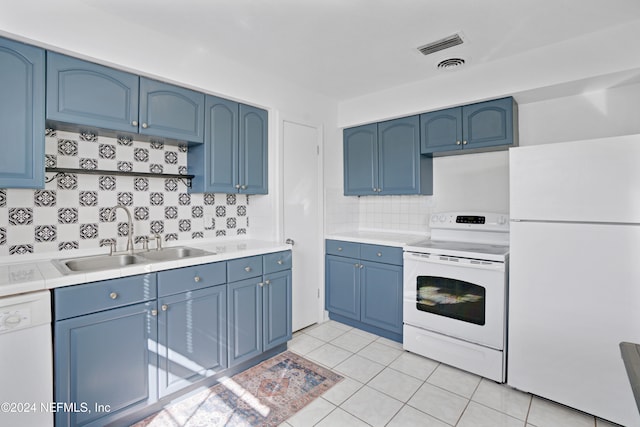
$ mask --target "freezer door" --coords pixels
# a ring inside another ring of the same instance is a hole
[[[551,144],[514,148],[510,149],[510,215],[512,219],[532,220],[630,223],[640,223],[640,138],[640,134],[622,137]]]
[[[508,352],[507,383],[514,387],[552,400],[626,426],[640,426],[640,418],[619,350],[619,343],[623,341],[640,342],[640,264],[637,259],[640,252],[640,226],[539,223],[515,222],[511,228]]]

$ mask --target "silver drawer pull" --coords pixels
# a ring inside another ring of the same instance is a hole
[[[264,284],[267,285],[271,284],[270,283],[270,280],[265,280]]]
[[[363,264],[359,264],[359,268],[362,269],[364,268],[364,265]]]
[[[195,276],[194,278],[194,282],[198,283],[198,282],[202,281],[201,280],[200,276]]]
[[[359,268],[360,266],[360,264],[359,263],[355,263],[354,266],[354,267]]]
[[[264,285],[264,283],[263,282],[259,282],[258,285],[258,286],[263,287]]]
[[[283,260],[278,260],[277,263],[278,265],[282,265],[284,263]]]
[[[248,266],[243,269],[247,272],[251,272],[252,270],[253,269],[249,266]]]
[[[338,251],[342,251],[344,249],[342,247],[338,247],[337,249]]]
[[[111,292],[109,295],[109,297],[113,300],[117,299],[118,298],[118,294],[115,292]]]
[[[153,316],[157,316],[158,312],[156,309],[152,309],[154,310],[151,310],[151,315]]]
[[[168,306],[167,304],[163,304],[161,307],[162,312],[163,311],[167,311],[168,310]]]
[[[381,251],[380,253],[379,251],[377,254],[378,257],[381,257],[382,255]]]

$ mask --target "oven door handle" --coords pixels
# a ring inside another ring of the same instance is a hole
[[[404,254],[405,268],[407,262],[412,263],[412,262],[438,264],[452,266],[466,267],[468,268],[492,270],[505,271],[505,264],[501,262],[463,258],[439,255],[418,253],[406,252]]]

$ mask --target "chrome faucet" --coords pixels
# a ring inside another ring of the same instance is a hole
[[[132,217],[130,212],[128,208],[123,205],[119,204],[112,208],[109,217],[109,221],[113,221],[116,216],[116,212],[117,208],[121,208],[125,211],[127,215],[128,223],[127,237],[128,237],[126,250],[132,255],[134,246],[133,243],[133,228]]]

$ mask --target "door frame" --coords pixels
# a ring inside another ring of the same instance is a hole
[[[284,206],[285,202],[284,185],[284,128],[286,122],[302,126],[313,128],[317,130],[317,145],[318,149],[317,164],[317,201],[319,209],[318,212],[318,224],[316,224],[316,231],[318,238],[317,246],[318,256],[316,263],[320,273],[317,279],[317,284],[319,291],[319,297],[317,303],[317,323],[321,323],[324,319],[324,312],[325,292],[324,285],[325,281],[324,262],[324,231],[325,215],[324,192],[324,125],[319,123],[314,123],[292,114],[276,114],[278,126],[278,154],[276,160],[276,166],[278,185],[278,229],[277,234],[280,241],[284,242],[286,238],[284,224]]]

